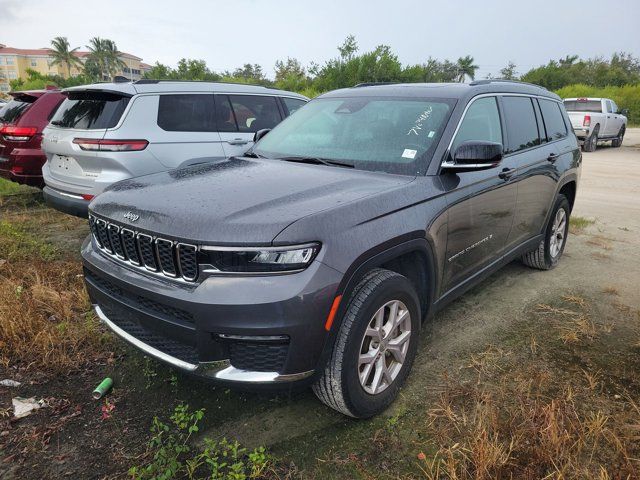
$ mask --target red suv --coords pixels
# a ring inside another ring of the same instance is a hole
[[[0,176],[16,182],[38,187],[43,187],[42,167],[47,159],[41,149],[42,132],[65,97],[58,89],[48,87],[46,90],[38,90],[9,93],[13,98],[5,105],[0,108]]]

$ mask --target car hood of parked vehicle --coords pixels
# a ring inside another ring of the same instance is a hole
[[[136,230],[145,231],[173,238],[208,244],[231,245],[267,245],[288,226],[300,219],[346,205],[369,196],[400,187],[412,181],[414,177],[380,173],[333,166],[303,164],[279,160],[247,158],[243,157],[210,164],[206,164],[134,178],[114,184],[90,203],[90,211],[96,215]]]

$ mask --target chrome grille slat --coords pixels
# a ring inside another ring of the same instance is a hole
[[[199,265],[197,259],[198,246],[181,243],[171,240],[135,231],[90,215],[89,220],[91,232],[96,244],[101,251],[122,262],[139,268],[143,268],[158,275],[193,282],[197,281],[199,274]]]

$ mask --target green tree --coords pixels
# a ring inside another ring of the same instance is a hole
[[[518,79],[515,62],[509,61],[507,65],[508,66],[506,66],[500,70],[500,78],[507,80],[516,80]]]
[[[475,72],[479,67],[474,64],[474,58],[468,54],[467,56],[459,58],[457,62],[458,75],[457,80],[463,83],[468,76],[470,80],[475,80]]]
[[[120,58],[120,54],[114,41],[107,39],[103,39],[99,37],[93,37],[87,46],[90,51],[87,61],[88,61],[91,69],[100,71],[100,80],[107,80],[111,78],[116,74],[127,66]]]
[[[70,50],[70,45],[66,37],[55,37],[51,42],[52,48],[51,55],[53,58],[52,65],[62,65],[66,66],[67,74],[67,78],[71,78],[71,69],[74,65],[79,68],[82,67],[82,62],[76,55],[77,47]]]

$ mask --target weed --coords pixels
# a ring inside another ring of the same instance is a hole
[[[156,370],[154,361],[150,357],[145,356],[143,360],[143,366],[142,373],[146,380],[145,387],[146,389],[150,389],[159,373]]]
[[[237,442],[230,442],[225,439],[217,442],[205,437],[202,451],[194,451],[189,443],[192,436],[199,431],[199,424],[204,416],[204,409],[190,411],[188,405],[177,405],[170,418],[171,424],[165,424],[155,416],[151,429],[152,437],[149,442],[147,455],[153,459],[145,465],[131,467],[128,473],[133,480],[153,479],[169,480],[175,478],[186,478],[190,479],[203,478],[215,480],[242,480],[252,478],[260,478],[269,468],[271,462],[263,446],[249,452]]]
[[[0,258],[11,260],[18,260],[16,259],[30,260],[37,256],[43,260],[52,260],[57,257],[58,250],[52,244],[40,241],[38,238],[26,231],[23,226],[4,220],[0,222]]]
[[[571,233],[578,234],[582,232],[585,228],[595,223],[595,220],[588,219],[583,217],[571,216],[569,223]]]
[[[619,296],[619,293],[618,289],[612,286],[608,286],[608,287],[603,288],[603,293],[614,296]]]

